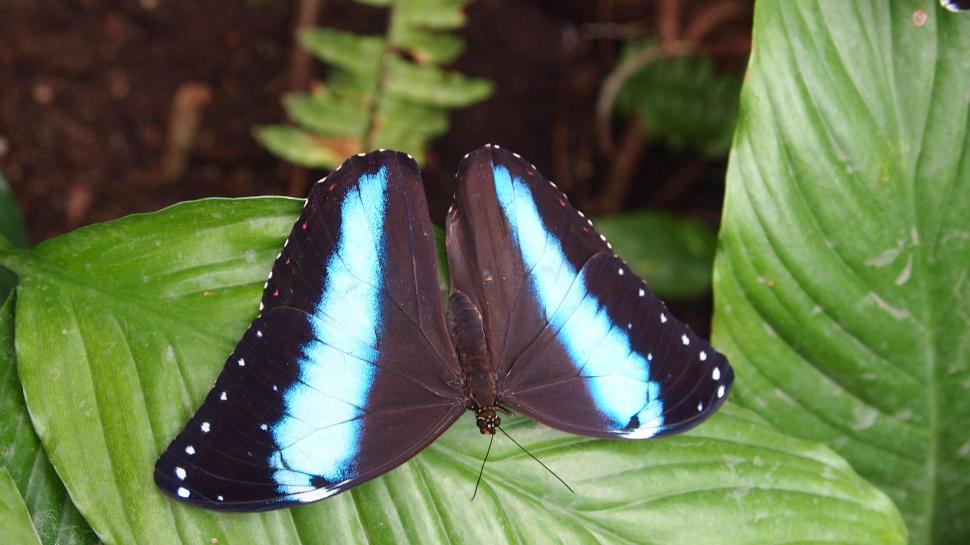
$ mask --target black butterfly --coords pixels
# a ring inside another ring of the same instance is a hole
[[[416,455],[470,409],[482,434],[494,434],[502,411],[517,411],[554,428],[593,437],[639,439],[681,432],[702,422],[723,404],[734,377],[726,359],[674,318],[593,228],[592,222],[568,203],[564,194],[517,155],[492,145],[467,154],[459,169],[455,200],[447,218],[447,246],[452,287],[447,320],[441,304],[431,224],[417,164],[406,154],[384,151],[358,155],[315,185],[267,280],[258,315],[235,349],[202,406],[156,464],[155,481],[160,488],[184,502],[211,509],[241,511],[270,509],[323,499],[381,475]]]

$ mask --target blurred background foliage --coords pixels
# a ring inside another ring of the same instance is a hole
[[[718,71],[709,57],[699,56],[684,56],[658,60],[637,71],[625,82],[617,98],[616,113],[623,118],[639,117],[648,140],[657,141],[675,151],[692,151],[713,159],[725,157],[729,150],[736,120],[741,77],[736,73]],[[625,53],[626,59],[634,59],[657,45],[651,44],[631,44]]]
[[[329,28],[311,27],[299,31],[299,45],[330,67],[326,80],[315,85],[312,92],[290,93],[284,99],[286,114],[299,126],[269,125],[257,128],[255,135],[270,151],[297,165],[333,169],[351,154],[381,148],[406,151],[423,164],[427,140],[448,132],[448,109],[467,106],[484,100],[491,92],[491,83],[481,78],[468,78],[457,72],[443,70],[439,65],[453,62],[464,50],[464,42],[451,32],[465,25],[464,2],[452,0],[412,0],[405,2],[386,0],[357,0],[361,3],[386,7],[389,12],[384,36],[364,35]]]

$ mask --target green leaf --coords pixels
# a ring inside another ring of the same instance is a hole
[[[672,214],[656,211],[626,213],[600,218],[596,222],[596,229],[610,240],[619,255],[626,259],[633,270],[648,282],[651,290],[662,298],[701,296],[711,288],[711,273],[716,244],[716,234],[702,222],[680,218]]]
[[[29,244],[28,237],[22,214],[14,199],[12,191],[2,174],[0,174],[0,251],[9,250],[16,248],[25,248]],[[0,268],[0,301],[6,301],[9,293],[16,284],[16,277],[8,270]]]
[[[395,58],[390,58],[387,62],[387,93],[397,97],[444,108],[464,107],[488,98],[492,91],[492,85],[489,81],[477,78],[468,78],[456,72],[448,72],[433,66],[415,64]]]
[[[459,38],[450,34],[435,33],[407,28],[402,28],[391,34],[391,41],[395,46],[408,51],[421,63],[441,64],[453,61],[464,52],[464,42]]]
[[[319,59],[368,80],[376,79],[385,47],[385,40],[380,37],[361,35],[353,33],[326,28],[313,27],[301,31],[299,35],[300,44]]]
[[[96,543],[96,538],[67,496],[67,492],[49,462],[31,425],[17,373],[14,349],[14,304],[15,296],[11,295],[0,309],[0,464],[13,480],[24,500],[43,543],[64,545]]]
[[[284,96],[284,106],[289,117],[306,128],[317,133],[330,136],[353,135],[363,136],[367,129],[367,113],[365,109],[366,104],[355,104],[330,94],[314,94],[298,93]]]
[[[19,545],[42,544],[33,525],[27,508],[12,478],[4,468],[0,467],[0,526],[3,530],[5,543],[13,545]]]
[[[395,24],[416,29],[457,30],[464,26],[467,21],[463,9],[468,0],[411,0],[404,2],[399,2],[395,7]]]
[[[785,431],[831,445],[899,504],[915,544],[970,542],[970,144],[968,140],[970,19],[946,11],[929,1],[799,2],[763,0],[757,4],[752,55],[742,95],[740,119],[729,167],[727,193],[715,277],[715,342],[730,356],[737,369],[736,398]]]
[[[0,238],[5,242],[14,247],[23,248],[28,245],[28,236],[26,231],[22,214],[15,201],[10,187],[5,178],[0,173]]]
[[[320,136],[292,127],[284,125],[268,125],[257,128],[254,132],[255,137],[266,147],[278,155],[295,164],[310,168],[335,168],[356,150],[356,144],[354,139],[342,138],[331,138]]]
[[[827,448],[778,434],[753,415],[728,405],[718,416],[691,433],[659,441],[605,441],[566,435],[514,416],[508,423],[508,431],[577,489],[573,495],[507,440],[497,438],[475,503],[470,497],[487,443],[467,417],[416,458],[380,479],[312,506],[260,514],[224,515],[186,507],[160,494],[151,483],[153,462],[197,408],[235,343],[255,314],[264,279],[303,202],[267,198],[192,202],[83,229],[46,242],[29,253],[2,257],[21,277],[16,313],[17,356],[27,401],[47,451],[80,509],[106,543],[226,544],[409,543],[537,543],[552,540],[571,543],[751,543],[834,542],[868,544],[904,543],[905,529],[891,502]]]

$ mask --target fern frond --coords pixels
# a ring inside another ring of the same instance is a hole
[[[466,21],[463,9],[467,0],[355,0],[362,4],[390,9],[389,23],[384,36],[363,35],[327,28],[313,28],[300,33],[299,42],[311,55],[330,66],[325,83],[312,93],[295,93],[284,96],[283,103],[288,116],[296,126],[274,125],[259,127],[255,132],[257,139],[272,152],[290,162],[307,167],[334,168],[351,154],[378,148],[392,148],[410,153],[421,163],[428,140],[447,132],[449,110],[468,106],[486,99],[492,92],[491,82],[444,69],[441,65],[454,61],[465,50],[462,40],[450,32],[463,26]]]

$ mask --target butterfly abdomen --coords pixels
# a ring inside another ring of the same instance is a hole
[[[488,349],[481,312],[465,294],[455,290],[450,297],[448,317],[449,327],[462,375],[464,390],[468,404],[468,409],[475,411],[481,433],[494,433],[494,426],[498,424],[495,414],[495,407],[497,403],[497,374],[495,366]]]

